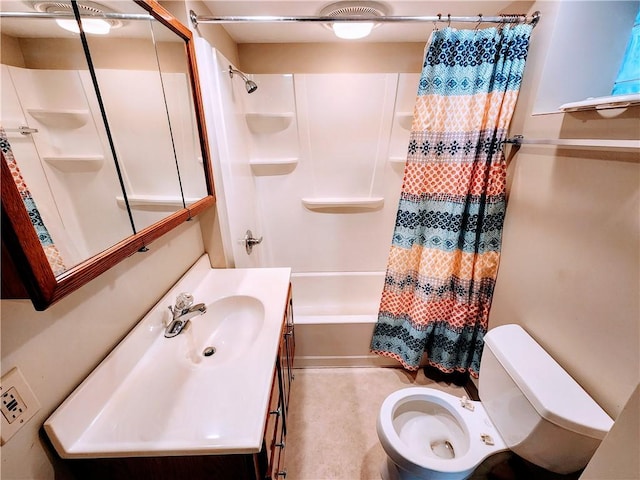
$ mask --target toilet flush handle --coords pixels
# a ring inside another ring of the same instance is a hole
[[[475,406],[472,402],[467,396],[463,396],[460,400],[461,405],[462,407],[471,411],[474,411]]]
[[[493,446],[494,445],[494,441],[490,434],[481,434],[481,439],[485,444],[489,446]]]

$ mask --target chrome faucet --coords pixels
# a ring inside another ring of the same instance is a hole
[[[172,314],[172,320],[165,330],[164,337],[171,338],[177,336],[184,330],[191,318],[205,313],[207,309],[204,303],[193,305],[193,296],[187,293],[181,293],[176,299],[175,307],[170,306],[168,307]]]

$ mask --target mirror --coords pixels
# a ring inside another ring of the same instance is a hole
[[[114,1],[73,3],[4,1],[2,5],[2,101],[0,120],[2,127],[2,209],[3,299],[30,296],[36,309],[42,309],[74,290],[176,226],[214,203],[210,164],[190,31],[154,1]],[[109,34],[92,34],[93,22],[107,25]],[[82,19],[83,33],[79,33],[78,19]],[[63,30],[64,23],[76,33]]]

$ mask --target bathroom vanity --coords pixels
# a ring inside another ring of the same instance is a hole
[[[176,285],[45,422],[44,429],[72,479],[120,479],[143,478],[166,479],[276,479],[286,477],[285,454],[289,399],[295,343],[289,268],[241,269],[211,269],[205,254]],[[205,303],[207,312],[192,317],[182,333],[172,338],[165,338],[164,331],[171,318],[168,308],[180,292],[191,292],[196,303]]]

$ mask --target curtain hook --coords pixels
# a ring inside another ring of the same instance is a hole
[[[441,13],[438,13],[437,15],[438,19],[433,21],[434,31],[438,31],[437,21],[438,22],[440,22],[442,17]]]
[[[477,31],[479,27],[482,22],[482,17],[483,17],[482,13],[479,13],[478,15],[479,19],[477,24],[474,30]]]
[[[501,19],[501,22],[498,28],[498,32],[502,32],[503,29],[508,20],[508,18],[511,18],[511,15],[501,13],[499,15]]]
[[[448,18],[448,22],[447,27],[448,29],[451,25],[451,14],[448,14],[447,16]]]

